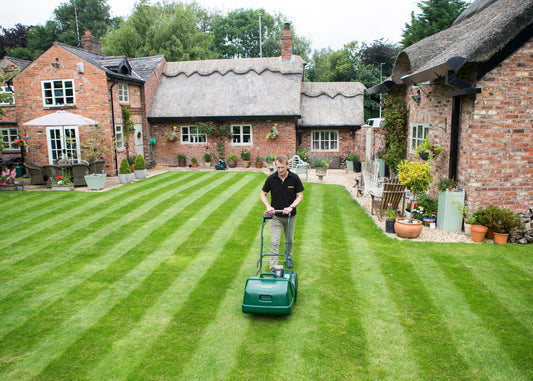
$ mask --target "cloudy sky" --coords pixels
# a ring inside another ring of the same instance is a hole
[[[254,9],[262,8],[271,14],[280,13],[286,16],[293,23],[296,33],[311,41],[312,48],[316,50],[326,48],[337,50],[342,48],[344,44],[353,41],[364,42],[369,44],[375,40],[382,38],[392,43],[399,42],[406,22],[410,22],[411,11],[419,14],[420,10],[416,7],[417,0],[332,0],[324,2],[297,0],[196,0],[204,8],[225,12],[239,8]],[[67,0],[24,0],[19,3],[18,1],[5,1],[0,12],[0,26],[11,29],[15,24],[32,25],[42,24],[53,18],[53,9]],[[111,15],[127,17],[131,14],[135,1],[129,0],[108,0],[111,10]],[[152,0],[153,4],[158,0]],[[186,4],[191,0],[185,0]]]

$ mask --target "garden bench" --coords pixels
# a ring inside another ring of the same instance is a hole
[[[375,197],[381,197],[383,190],[383,185],[387,178],[379,178],[379,172],[380,164],[378,161],[366,160],[362,165],[362,177],[364,186],[364,190],[365,194],[373,195]]]
[[[298,155],[294,155],[291,159],[288,160],[289,168],[291,172],[298,174],[304,174],[305,172],[306,178],[306,182],[308,179],[308,170],[310,165],[301,159]]]

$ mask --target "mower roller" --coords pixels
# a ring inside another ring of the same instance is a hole
[[[283,315],[289,315],[291,312],[297,297],[297,275],[295,271],[287,269],[288,251],[288,234],[290,223],[290,214],[287,215],[287,228],[285,231],[285,249],[283,254],[264,253],[263,247],[264,237],[264,228],[267,222],[272,219],[272,214],[266,213],[262,216],[261,233],[260,257],[257,263],[258,268],[255,275],[247,278],[242,306],[243,313],[258,314]],[[283,265],[278,265],[269,272],[263,272],[263,259],[273,257],[284,258]],[[283,216],[283,210],[275,210],[276,216]]]

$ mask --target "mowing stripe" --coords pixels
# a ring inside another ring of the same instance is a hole
[[[181,231],[176,233],[174,239],[164,241],[168,246],[154,252],[122,278],[107,288],[93,301],[72,312],[71,316],[55,329],[42,338],[39,345],[31,351],[22,356],[17,365],[9,374],[1,375],[0,379],[11,379],[16,380],[29,379],[40,373],[51,361],[59,356],[88,329],[111,310],[119,301],[124,299],[165,260],[174,253],[172,249],[176,243],[176,237],[181,240],[186,238]],[[242,178],[231,190],[226,192],[226,196],[221,199],[224,200],[249,181],[249,178]],[[197,224],[193,222],[187,225],[187,230],[191,231],[204,221],[198,219]],[[165,221],[177,213],[173,208],[161,221]],[[151,226],[141,230],[151,231],[157,229],[157,226]],[[229,177],[220,177],[219,182],[225,182]],[[184,208],[192,200],[187,200],[182,202]],[[216,204],[220,204],[221,200],[218,198],[212,201]],[[144,232],[138,232],[137,237],[144,237]],[[205,193],[200,190],[198,198]],[[210,191],[206,188],[205,192]]]
[[[195,286],[216,260],[223,246],[230,240],[231,236],[227,234],[235,226],[235,221],[242,220],[242,216],[258,202],[259,186],[253,192],[244,199],[209,238],[204,249],[199,253],[158,300],[147,311],[143,319],[136,324],[127,336],[113,344],[112,350],[90,373],[89,378],[98,380],[105,379],[124,379],[132,372],[148,350],[157,340],[161,334],[165,330],[176,313],[186,302],[189,295],[193,291]],[[216,198],[217,203],[222,204],[229,196]],[[198,216],[202,222],[213,209],[209,208],[204,216]],[[120,357],[121,367],[114,366]],[[181,232],[176,233],[175,239],[182,236]],[[158,351],[158,356],[162,355]],[[134,373],[139,376],[139,372]]]
[[[494,379],[503,380],[527,380],[514,366],[510,358],[501,352],[501,345],[497,338],[488,330],[483,319],[469,308],[465,308],[468,304],[462,293],[451,280],[447,278],[433,258],[418,258],[414,265],[415,269],[431,295],[435,303],[443,308],[447,327],[451,331],[458,350],[467,363],[475,379],[484,380]]]
[[[380,273],[377,257],[384,251],[390,250],[387,244],[388,238],[383,237],[384,245],[375,245],[375,240],[369,241],[366,237],[374,235],[366,231],[361,231],[362,226],[369,226],[373,229],[377,230],[374,224],[361,221],[370,219],[361,207],[352,200],[347,200],[342,203],[345,207],[341,209],[341,219],[344,223],[342,232],[347,240],[347,244],[353,256],[351,276],[353,281],[357,288],[357,294],[360,299],[358,303],[363,327],[367,337],[368,344],[369,378],[378,380],[393,379],[411,380],[420,379],[418,375],[418,366],[408,354],[406,350],[408,343],[403,327],[398,320],[399,312],[394,303],[394,298],[387,286],[386,275]]]
[[[131,236],[137,239],[116,241],[116,245],[100,255],[78,271],[67,274],[64,278],[39,289],[39,293],[27,299],[26,303],[19,305],[12,313],[0,315],[0,338],[4,337],[10,331],[21,326],[31,315],[40,309],[43,305],[52,303],[66,295],[71,290],[96,273],[103,270],[120,257],[127,254],[130,250],[134,250],[139,241],[146,237],[151,231],[166,223],[174,215],[178,214],[195,200],[199,199],[218,185],[230,180],[233,176],[224,176],[215,181],[210,182],[210,188],[195,189],[194,193],[174,206],[158,216],[158,225],[149,225],[141,226],[136,232],[132,232]],[[30,270],[22,276],[12,282],[20,287],[35,277],[48,274],[54,267],[59,266],[59,260],[60,256],[56,256],[54,261],[44,264],[37,275]],[[128,214],[128,218],[135,219],[141,214],[146,213],[146,209],[142,208],[134,209]],[[80,244],[74,247],[69,257],[74,256],[84,249],[84,245]],[[185,188],[179,187],[170,192],[165,193],[164,201]],[[162,200],[155,197],[150,203],[144,205],[148,209]],[[191,187],[201,181],[199,179],[186,187]],[[6,291],[3,287],[0,291],[0,295],[5,295]],[[104,235],[102,230],[94,234]],[[16,290],[13,284],[12,292]],[[103,230],[110,230],[104,226]]]
[[[478,280],[471,270],[464,266],[461,266],[458,260],[453,256],[443,253],[439,256],[434,256],[434,258],[442,270],[446,275],[461,291],[465,300],[475,314],[485,321],[486,326],[499,341],[505,351],[518,369],[528,370],[524,376],[533,380],[533,370],[530,365],[533,364],[533,336],[530,330],[521,323],[499,300],[490,289]]]
[[[108,213],[93,213],[72,226],[68,233],[59,231],[55,234],[75,235],[83,228],[100,219],[106,221],[104,226],[91,234],[85,235],[83,239],[79,240],[74,244],[70,244],[69,247],[64,249],[64,254],[56,255],[53,261],[44,262],[26,270],[17,277],[13,278],[14,274],[10,274],[11,279],[2,285],[0,289],[0,301],[29,282],[37,278],[50,273],[54,269],[78,255],[86,246],[86,242],[91,242],[96,237],[101,236],[112,231],[121,228],[120,223],[110,227],[108,226],[112,221],[112,219],[106,220],[107,215],[113,213],[113,210],[109,210]],[[134,220],[159,203],[164,202],[159,198],[153,198],[141,207],[135,209],[127,208],[131,211],[125,215],[124,218]],[[207,179],[202,177],[184,184],[183,187],[173,188],[173,192],[166,192],[166,200],[179,193]],[[36,246],[36,252],[27,252],[24,256],[29,256],[39,251],[44,251],[46,245],[54,245],[54,250],[61,251],[57,244],[44,241],[42,247]],[[196,192],[194,196],[197,199],[208,190]],[[22,259],[14,253],[13,261],[18,262]],[[182,205],[187,203],[182,201]],[[66,240],[66,236],[61,239]]]

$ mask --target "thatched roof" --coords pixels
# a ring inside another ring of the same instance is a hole
[[[299,125],[303,127],[336,127],[361,126],[364,122],[364,92],[365,88],[361,83],[355,82],[306,82],[302,84],[302,97],[301,101],[302,111],[302,117],[299,121]]]
[[[434,79],[445,74],[449,70],[456,72],[466,63],[485,64],[490,61],[495,61],[505,59],[507,50],[516,45],[517,40],[523,43],[533,36],[533,0],[475,0],[455,21],[453,25],[447,29],[420,41],[400,52],[394,66],[392,75],[390,79],[395,83],[403,83],[412,84]],[[382,84],[369,89],[369,93],[375,93],[383,90]],[[491,62],[493,66],[500,62]]]
[[[174,62],[167,63],[149,116],[152,120],[163,119],[186,119],[268,117],[300,117],[300,92],[305,62],[298,56],[294,56],[292,61],[281,61],[279,57],[271,58],[256,58]]]

